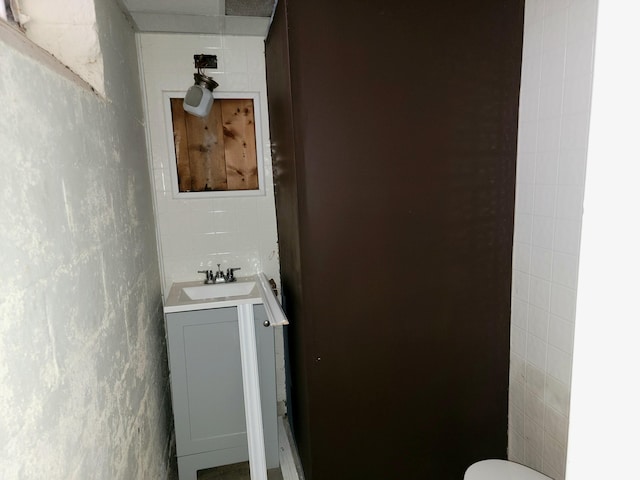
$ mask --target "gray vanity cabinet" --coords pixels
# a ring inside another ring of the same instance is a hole
[[[248,455],[237,310],[234,306],[207,310],[173,313],[166,314],[169,361],[179,472],[180,480],[195,480],[198,470],[249,460]],[[255,326],[267,468],[278,467],[278,453],[274,339],[273,328],[262,326],[267,317],[263,305],[254,305]]]

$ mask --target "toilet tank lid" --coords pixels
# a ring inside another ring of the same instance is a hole
[[[470,466],[465,473],[464,480],[553,480],[549,477],[527,467],[516,463],[503,460],[483,460]]]

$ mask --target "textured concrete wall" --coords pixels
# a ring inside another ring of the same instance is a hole
[[[159,273],[133,32],[112,0],[100,0],[95,6],[105,64],[106,101],[81,84],[47,66],[43,56],[26,54],[28,50],[4,26],[0,30],[0,262],[0,479],[162,479],[167,477],[171,426]]]

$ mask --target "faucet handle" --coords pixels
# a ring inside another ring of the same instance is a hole
[[[226,278],[227,282],[232,282],[236,280],[234,275],[234,271],[238,270],[242,270],[241,269],[240,267],[237,267],[233,268],[228,268]]]
[[[204,283],[207,284],[212,283],[213,281],[213,274],[212,270],[200,270],[196,272],[199,273],[204,273],[206,278]]]

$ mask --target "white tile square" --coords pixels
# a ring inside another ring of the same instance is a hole
[[[529,214],[523,214],[516,210],[514,222],[514,241],[525,243],[532,243],[533,220],[533,216]]]
[[[523,58],[521,68],[521,91],[525,90],[531,93],[537,93],[540,87],[541,57],[541,35],[539,31],[537,35],[532,31],[530,36],[528,31],[528,35],[523,40]],[[541,29],[541,25],[535,28]],[[532,50],[532,54],[526,54]]]
[[[562,415],[568,416],[569,412],[570,396],[570,389],[569,385],[565,384],[551,376],[547,375],[545,379],[545,404],[552,408]]]
[[[514,242],[513,249],[513,269],[520,271],[524,273],[530,273],[531,255],[531,245],[519,242]]]
[[[527,329],[528,307],[528,303],[516,298],[513,298],[511,307],[512,311],[512,324],[522,329]]]
[[[520,435],[511,429],[509,429],[508,436],[508,460],[518,463],[524,463],[524,438]]]
[[[572,354],[573,350],[574,324],[568,321],[554,315],[550,315],[549,320],[548,341],[550,346],[552,346],[568,354]]]
[[[214,232],[219,234],[224,233],[237,232],[239,229],[236,213],[230,210],[224,210],[214,209],[211,213],[211,223],[213,231]]]
[[[531,24],[527,29],[527,34],[524,36],[522,44],[522,58],[523,62],[527,62],[531,60],[534,60],[538,62],[542,54],[542,20]]]
[[[553,438],[560,444],[561,448],[566,449],[567,445],[569,420],[566,416],[560,414],[548,406],[545,406],[545,417],[543,426],[546,434],[550,435]]]
[[[593,40],[595,36],[597,11],[597,0],[581,0],[572,2],[569,8],[568,15],[567,38],[567,42],[576,42],[587,43]]]
[[[561,117],[553,117],[555,118],[540,119],[538,120],[537,129],[537,138],[535,147],[537,151],[557,151],[560,145],[561,127]]]
[[[543,426],[532,420],[529,416],[525,415],[525,438],[526,442],[525,449],[529,448],[536,452],[539,456],[538,452],[542,452],[544,440],[544,433]]]
[[[571,77],[589,75],[593,72],[594,46],[593,40],[585,42],[580,41],[568,42],[566,49],[566,76]]]
[[[551,284],[549,281],[535,277],[531,277],[530,282],[529,300],[531,304],[543,309],[548,310],[550,305],[551,291]]]
[[[543,467],[542,451],[535,448],[531,441],[527,442],[528,438],[525,437],[525,443],[524,464],[533,469],[537,471],[541,471]],[[543,439],[536,443],[542,444]]]
[[[512,382],[509,387],[509,402],[515,406],[520,412],[524,412],[525,391],[524,382]]]
[[[510,383],[518,383],[522,385],[522,388],[524,388],[525,379],[526,365],[525,359],[521,356],[514,353],[515,352],[510,352]],[[524,408],[521,406],[524,404],[519,404],[520,408]]]
[[[518,212],[524,214],[529,214],[533,213],[534,205],[534,186],[529,184],[521,184],[516,186],[516,196],[515,207]]]
[[[544,461],[545,472],[564,472],[566,464],[566,448],[563,446],[556,440],[548,434],[545,433],[544,440],[543,463]]]
[[[266,88],[266,81],[264,73],[249,73],[248,78],[249,87],[250,91],[264,91]],[[263,117],[262,125],[267,127],[265,128],[263,127],[264,130],[268,131],[268,118],[266,122]],[[261,108],[263,110],[266,108],[262,105]],[[265,166],[267,165],[265,161]]]
[[[526,358],[527,364],[532,366],[541,371],[544,372],[546,368],[546,364],[547,346],[545,342],[532,335],[528,335],[527,338],[526,349],[527,347]]]
[[[581,148],[579,149],[562,149],[559,154],[558,171],[558,183],[562,185],[573,185],[584,186],[585,179],[587,152],[587,148]]]
[[[574,255],[579,255],[581,235],[581,220],[565,219],[557,219],[555,222],[555,233],[553,239],[553,250]]]
[[[225,50],[250,50],[254,46],[252,37],[245,36],[239,35],[222,35],[222,45]]]
[[[566,8],[566,2],[569,0],[549,0],[545,6],[545,16],[543,22],[543,52],[564,47],[566,40],[568,17],[568,12]],[[548,9],[548,5],[553,5],[554,9]]]
[[[154,188],[156,192],[163,193],[170,191],[171,187],[170,179],[168,173],[165,169],[159,168],[154,168],[153,170]]]
[[[548,216],[537,216],[533,216],[532,237],[532,244],[535,246],[548,249],[552,248],[554,241],[554,219]]]
[[[588,74],[582,75],[571,75],[566,77],[564,87],[562,109],[562,113],[566,115],[583,114],[589,114],[591,105],[592,76]]]
[[[568,5],[570,4],[571,0],[544,0],[544,14],[545,18],[551,15],[555,15],[564,10],[567,9]]]
[[[523,121],[519,124],[518,133],[517,149],[519,153],[535,153],[537,146],[538,125],[537,121],[527,122]]]
[[[192,210],[188,212],[185,212],[185,216],[189,221],[190,227],[188,229],[194,233],[211,233],[213,229],[213,215],[210,211]]]
[[[246,74],[248,71],[248,65],[247,52],[245,49],[233,48],[227,48],[223,50],[222,56],[224,57],[224,73],[242,73]]]
[[[193,233],[190,237],[190,241],[188,247],[191,254],[205,255],[217,252],[217,247],[216,236],[211,233]]]
[[[249,77],[247,73],[230,73],[223,76],[219,76],[220,91],[237,92],[245,92],[250,90]]]
[[[539,107],[538,112],[538,117],[541,119],[557,118],[562,114],[563,102],[563,96],[564,92],[562,83],[547,83],[541,86],[538,104]]]
[[[575,289],[577,288],[578,272],[578,257],[574,255],[557,252],[555,252],[553,256],[553,282],[562,285]]]
[[[527,332],[543,341],[547,341],[549,322],[549,313],[545,310],[529,304],[527,319]]]
[[[519,153],[517,160],[516,179],[517,185],[516,189],[518,189],[520,184],[535,184],[536,166],[536,154],[532,152],[530,153]]]
[[[529,395],[524,398],[525,407],[524,411],[525,417],[525,423],[527,418],[535,423],[535,424],[543,429],[544,427],[544,413],[545,409],[543,400],[539,397],[534,395]]]
[[[518,408],[512,403],[510,403],[509,414],[509,424],[513,429],[515,433],[521,436],[524,436],[524,414],[522,409]]]
[[[538,216],[542,216],[553,217],[555,213],[556,199],[556,185],[534,185],[534,200],[533,213]]]
[[[531,257],[530,272],[533,276],[541,278],[545,280],[551,280],[552,276],[552,264],[553,256],[551,250],[534,246],[531,250]]]
[[[553,347],[549,345],[547,352],[546,372],[564,384],[570,385],[571,376],[572,358],[569,354]]]
[[[590,118],[588,113],[581,113],[583,114],[568,115],[562,116],[562,122],[560,138],[560,146],[562,150],[573,149],[584,149],[588,147],[589,122]]]
[[[252,49],[247,52],[247,56],[248,72],[261,74],[264,80],[265,62],[265,55],[264,48],[260,49]]]
[[[541,85],[552,84],[561,85],[564,79],[565,73],[565,50],[564,45],[554,49],[543,51],[541,62],[541,78],[540,76]]]
[[[543,369],[538,368],[527,362],[525,369],[525,395],[535,395],[541,398],[545,399],[545,374]]]
[[[551,291],[551,296],[550,311],[559,317],[571,322],[575,322],[576,293],[576,290],[556,284],[552,284]]]
[[[557,194],[556,217],[578,220],[582,218],[583,210],[583,201],[584,195],[582,186],[574,185],[562,185],[558,187]]]
[[[545,6],[545,0],[527,0],[525,3],[525,22],[527,34],[534,24],[539,22],[540,24],[543,18]]]
[[[540,93],[539,90],[539,74],[535,77],[523,77],[520,94],[519,111],[519,116],[518,118],[521,125],[528,123],[532,123],[536,121],[538,117],[538,110]]]
[[[518,271],[513,271],[513,277],[512,292],[514,297],[524,301],[528,301],[529,295],[529,291],[530,279],[529,275]]]
[[[511,337],[510,341],[512,353],[520,356],[524,358],[526,357],[527,339],[526,331],[525,330],[515,326],[513,326],[511,330]]]
[[[557,185],[558,173],[559,152],[556,149],[551,151],[541,151],[536,154],[535,165],[535,183],[539,185]]]

